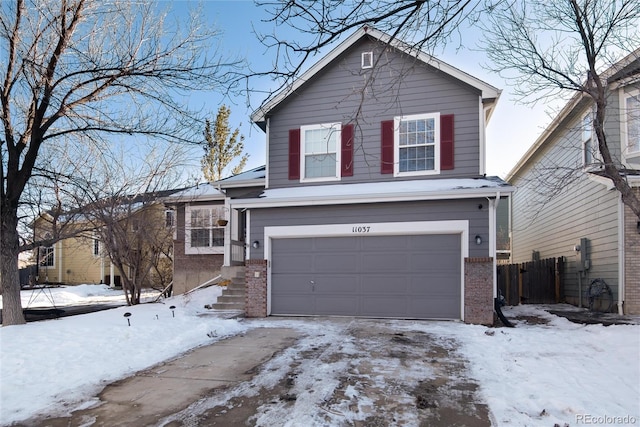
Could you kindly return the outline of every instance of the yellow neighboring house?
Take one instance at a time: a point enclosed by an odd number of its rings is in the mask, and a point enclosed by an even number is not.
[[[99,234],[87,220],[75,219],[64,226],[64,230],[61,234],[69,237],[59,240],[49,246],[40,246],[34,250],[34,258],[38,260],[35,276],[31,279],[39,283],[56,283],[70,285],[105,283],[115,288],[121,285],[120,273],[112,261]],[[155,202],[142,208],[134,210],[130,216],[120,220],[121,227],[127,231],[127,244],[131,249],[120,256],[131,257],[131,262],[124,261],[130,278],[133,273],[133,265],[141,265],[135,258],[145,256],[149,258],[150,272],[143,286],[163,287],[169,284],[172,278],[172,260],[170,255],[173,241],[174,227],[174,210],[165,209],[164,204]],[[34,236],[35,240],[40,241],[51,239],[54,234],[53,217],[48,213],[40,216],[33,222]]]

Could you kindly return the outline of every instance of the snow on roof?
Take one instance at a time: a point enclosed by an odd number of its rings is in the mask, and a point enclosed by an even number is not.
[[[218,189],[217,187],[210,183],[203,183],[186,189],[176,193],[164,199],[167,202],[183,202],[195,200],[217,200],[225,198],[225,194]]]
[[[219,184],[223,188],[233,187],[240,186],[249,186],[264,185],[264,180],[266,176],[266,166],[262,165],[253,169],[219,180],[214,184]]]
[[[231,203],[239,207],[244,206],[291,205],[336,204],[436,199],[461,198],[495,196],[497,192],[505,194],[513,192],[513,188],[506,182],[497,177],[488,177],[477,179],[445,179],[397,181],[333,185],[323,185],[270,189],[265,190],[258,198],[248,199],[236,199]]]

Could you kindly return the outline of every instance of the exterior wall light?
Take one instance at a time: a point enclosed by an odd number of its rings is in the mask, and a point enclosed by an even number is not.
[[[475,237],[475,241],[477,245],[481,245],[482,244],[482,240],[481,236],[477,235]]]
[[[256,240],[252,242],[252,248],[257,249],[260,247],[260,242],[257,240]]]

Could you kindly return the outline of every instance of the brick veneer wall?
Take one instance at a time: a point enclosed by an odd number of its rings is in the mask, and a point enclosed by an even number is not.
[[[493,298],[493,260],[490,256],[485,258],[465,258],[464,287],[465,287],[464,304],[465,315],[464,318],[466,323],[488,325],[493,325],[494,321]]]
[[[624,314],[640,314],[640,233],[638,229],[638,217],[625,205],[624,209],[625,261],[625,279]],[[635,188],[634,190],[637,196],[640,197],[640,188]]]
[[[245,267],[246,293],[245,308],[245,313],[246,317],[267,317],[267,261],[258,259],[246,260]]]

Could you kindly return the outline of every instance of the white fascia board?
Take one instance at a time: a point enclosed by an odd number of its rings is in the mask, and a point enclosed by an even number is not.
[[[420,60],[425,63],[481,91],[483,99],[493,99],[494,105],[500,96],[501,90],[459,69],[437,59],[430,55],[415,48],[403,41],[396,39],[377,29],[362,27],[356,31],[310,68],[291,84],[263,106],[251,114],[251,120],[255,123],[264,121],[267,113],[345,51],[362,37],[367,34],[403,52]]]
[[[421,192],[407,193],[400,195],[396,193],[385,194],[360,196],[354,195],[332,196],[308,197],[303,198],[297,197],[273,199],[232,199],[231,206],[236,209],[241,208],[262,208],[283,207],[306,206],[335,205],[377,203],[440,200],[468,199],[473,198],[495,197],[502,194],[507,195],[515,191],[514,187],[510,186],[506,187],[477,188],[452,190],[439,192]]]
[[[265,178],[258,178],[260,179],[255,179],[238,181],[234,181],[227,184],[221,184],[220,187],[222,189],[232,188],[249,187],[265,187]]]

